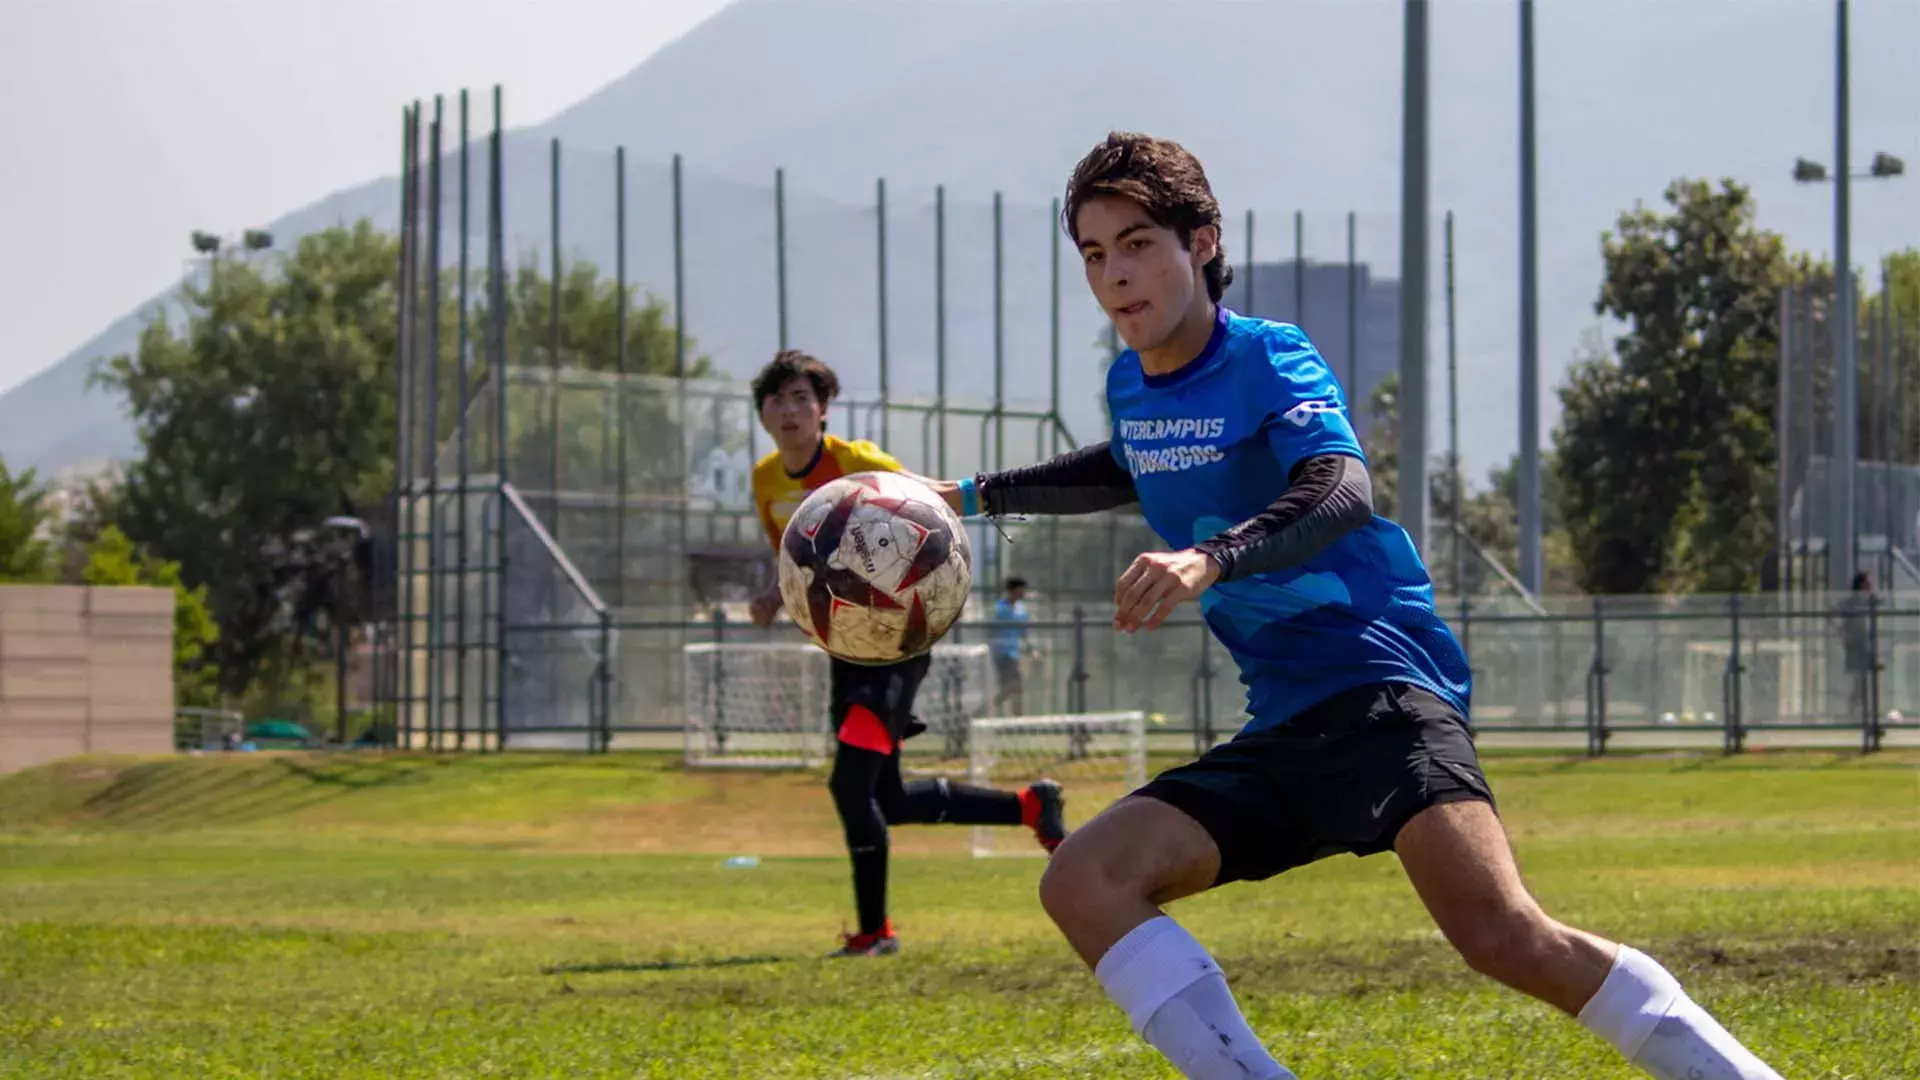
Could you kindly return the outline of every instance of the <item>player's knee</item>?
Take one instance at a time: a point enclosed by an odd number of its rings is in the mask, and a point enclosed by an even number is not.
[[[1446,935],[1469,967],[1481,974],[1511,985],[1525,985],[1531,982],[1533,975],[1551,963],[1560,928],[1535,907],[1500,906],[1486,909],[1450,928]]]
[[[1069,836],[1053,853],[1039,882],[1039,896],[1043,908],[1056,924],[1065,924],[1089,907],[1105,901],[1140,898],[1146,895],[1149,884],[1124,871],[1120,863],[1098,845],[1075,834]]]
[[[1053,853],[1038,883],[1039,898],[1043,909],[1057,926],[1067,924],[1082,905],[1082,900],[1093,881],[1086,869],[1068,854],[1072,837]]]
[[[873,794],[874,801],[884,819],[890,824],[912,821],[942,821],[942,811],[947,801],[947,780],[941,778],[932,782],[917,782],[904,788],[882,785]]]

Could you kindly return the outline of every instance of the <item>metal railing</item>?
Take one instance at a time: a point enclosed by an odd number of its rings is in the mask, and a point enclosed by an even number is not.
[[[1544,598],[1540,610],[1510,610],[1514,604],[1465,605],[1472,626],[1473,720],[1481,732],[1568,736],[1592,756],[1607,753],[1618,735],[1665,732],[1738,754],[1754,733],[1803,732],[1872,752],[1881,748],[1888,730],[1913,727],[1920,714],[1920,607],[1904,598],[1861,593],[1815,608],[1783,596]],[[1188,735],[1197,754],[1245,722],[1238,672],[1197,616],[1170,620],[1154,633],[1126,634],[1112,630],[1110,609],[1082,603],[1020,624],[965,619],[946,640],[978,644],[1010,632],[1019,636],[1025,712],[1094,712],[1125,707],[1149,712],[1159,736]],[[692,642],[797,641],[790,625],[761,629],[721,609],[695,620],[580,619],[506,624],[508,651],[527,641],[598,634],[600,654],[588,678],[555,684],[549,692],[585,694],[580,710],[554,709],[583,722],[537,724],[532,717],[503,716],[502,738],[571,731],[602,751],[619,736],[680,732],[682,650]],[[1458,613],[1459,602],[1442,600],[1440,611]]]

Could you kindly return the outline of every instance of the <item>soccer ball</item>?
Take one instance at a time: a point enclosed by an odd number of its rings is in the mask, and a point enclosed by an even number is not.
[[[815,643],[837,658],[872,665],[894,663],[926,652],[948,631],[963,611],[972,584],[969,545],[962,523],[941,497],[917,480],[891,472],[865,472],[835,479],[812,492],[794,513],[784,531],[778,561],[778,579],[785,610]]]

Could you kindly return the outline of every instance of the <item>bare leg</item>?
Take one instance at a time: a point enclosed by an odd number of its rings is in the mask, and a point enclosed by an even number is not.
[[[1413,885],[1444,934],[1473,969],[1566,1011],[1614,1045],[1629,1060],[1660,1080],[1779,1080],[1778,1074],[1755,1057],[1691,999],[1667,971],[1644,954],[1550,919],[1525,889],[1500,822],[1486,803],[1468,800],[1429,807],[1407,823],[1394,846]]]
[[[1128,932],[1163,913],[1159,906],[1210,888],[1219,868],[1219,852],[1208,833],[1188,815],[1155,799],[1134,797],[1120,801],[1074,832],[1053,856],[1039,886],[1042,905],[1090,969]]]
[[[1410,880],[1444,935],[1474,970],[1576,1015],[1606,979],[1618,945],[1550,919],[1524,887],[1500,821],[1485,802],[1465,801],[1434,806],[1415,816],[1401,831],[1394,845]]]
[[[1209,833],[1184,812],[1152,798],[1132,797],[1113,806],[1075,833],[1055,852],[1041,883],[1041,902],[1112,1000],[1127,1014],[1134,1029],[1186,1076],[1198,1080],[1294,1080],[1293,1075],[1272,1058],[1245,1022],[1218,966],[1202,946],[1159,909],[1161,905],[1212,886],[1221,857]]]

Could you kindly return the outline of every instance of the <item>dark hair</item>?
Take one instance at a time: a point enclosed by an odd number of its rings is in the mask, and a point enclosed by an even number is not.
[[[1205,226],[1221,227],[1221,212],[1199,160],[1178,143],[1133,132],[1112,132],[1078,162],[1067,185],[1063,225],[1077,245],[1077,211],[1090,199],[1104,195],[1120,196],[1137,204],[1156,225],[1174,230],[1183,246],[1189,248],[1194,231]],[[1218,303],[1233,280],[1233,269],[1227,264],[1223,238],[1215,257],[1202,268],[1210,300]]]
[[[1870,573],[1863,570],[1857,572],[1852,581],[1852,591],[1871,591],[1872,585]]]
[[[796,379],[804,378],[811,384],[816,396],[822,404],[833,401],[840,389],[837,377],[831,368],[821,360],[803,351],[790,349],[780,351],[753,379],[751,387],[757,413],[767,399],[781,392],[790,383]]]
[[[1019,577],[1009,577],[1005,583],[1005,591],[1012,591],[1018,589],[1024,589],[1028,587],[1028,583],[1026,579]]]

